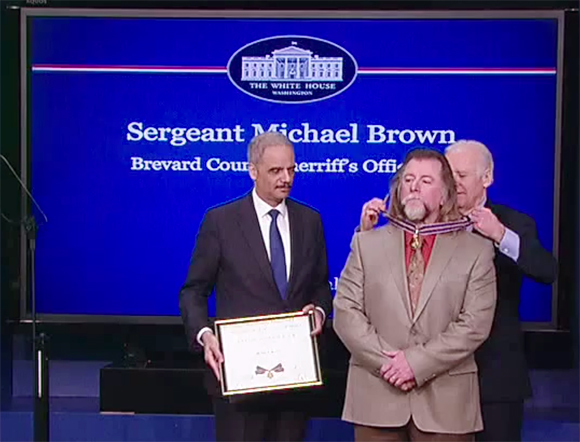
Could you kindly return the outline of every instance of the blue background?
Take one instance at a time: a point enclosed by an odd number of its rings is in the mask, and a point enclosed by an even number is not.
[[[251,124],[287,123],[289,128],[308,122],[312,128],[348,128],[350,123],[359,123],[359,144],[296,144],[297,162],[344,158],[359,164],[358,174],[297,173],[292,196],[319,209],[325,223],[331,278],[338,277],[347,257],[350,239],[365,200],[386,194],[391,174],[364,174],[359,165],[367,159],[401,159],[418,144],[366,144],[366,124],[381,124],[389,129],[454,130],[457,138],[477,139],[489,145],[496,161],[496,174],[489,198],[528,214],[536,220],[541,242],[551,251],[553,237],[556,75],[359,75],[349,89],[327,100],[302,105],[271,103],[248,96],[234,86],[226,74],[66,73],[32,72],[30,86],[31,179],[34,195],[51,220],[39,231],[37,243],[37,311],[44,314],[168,316],[178,315],[178,292],[184,280],[201,218],[208,208],[248,192],[252,183],[247,173],[203,172],[130,171],[132,155],[148,159],[191,159],[195,157],[245,161],[247,144],[253,135]],[[557,55],[557,20],[251,20],[51,18],[33,18],[31,23],[30,64],[176,66],[225,67],[231,55],[254,40],[281,35],[303,35],[326,39],[348,50],[361,68],[555,68]],[[127,125],[135,120],[154,127],[232,127],[239,123],[245,130],[245,143],[190,143],[176,148],[167,142],[127,141]],[[552,288],[526,281],[520,314],[525,321],[551,321]]]

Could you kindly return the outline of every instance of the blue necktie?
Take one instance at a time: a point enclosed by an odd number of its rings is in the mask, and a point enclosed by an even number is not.
[[[279,290],[281,296],[284,300],[286,298],[287,284],[288,286],[286,271],[286,266],[284,248],[279,230],[277,224],[277,218],[280,213],[274,209],[268,213],[272,219],[270,227],[270,251],[271,265],[275,282]]]

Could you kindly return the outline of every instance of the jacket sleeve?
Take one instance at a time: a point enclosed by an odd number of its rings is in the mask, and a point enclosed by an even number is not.
[[[356,361],[361,364],[374,375],[379,376],[380,367],[386,362],[386,358],[382,351],[392,351],[397,350],[388,344],[381,338],[365,313],[363,288],[364,284],[364,270],[360,250],[360,233],[355,233],[351,245],[351,251],[339,280],[336,294],[334,300],[334,329],[339,337]]]
[[[190,350],[194,350],[199,347],[196,338],[199,331],[204,327],[209,327],[207,301],[212,292],[216,282],[220,259],[220,243],[214,213],[210,211],[205,216],[200,227],[185,282],[180,291],[179,301],[180,309]]]
[[[550,284],[554,282],[557,276],[558,270],[557,260],[553,255],[544,248],[538,239],[536,225],[533,219],[527,216],[522,216],[516,227],[509,227],[517,233],[520,239],[520,251],[517,263],[518,268],[528,277],[540,283]]]

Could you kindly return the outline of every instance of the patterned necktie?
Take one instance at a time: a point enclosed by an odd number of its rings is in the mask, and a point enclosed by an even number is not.
[[[425,271],[425,264],[422,251],[423,239],[420,235],[415,235],[411,242],[412,253],[407,271],[407,276],[409,289],[411,309],[412,316],[414,316],[417,307]]]
[[[280,213],[278,210],[273,209],[268,213],[272,219],[270,226],[270,253],[271,265],[275,282],[282,298],[285,299],[288,285],[287,278],[284,248],[281,236],[277,224],[277,218]]]

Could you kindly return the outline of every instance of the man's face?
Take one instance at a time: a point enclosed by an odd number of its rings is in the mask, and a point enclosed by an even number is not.
[[[284,145],[274,145],[266,148],[257,164],[250,164],[249,167],[250,176],[255,182],[256,191],[259,196],[270,205],[274,207],[282,202],[285,198],[289,196],[293,183],[295,171],[295,160],[294,151],[291,147]]]
[[[456,184],[458,206],[460,211],[465,214],[468,213],[481,203],[484,197],[486,187],[488,187],[490,183],[489,171],[483,171],[483,159],[481,153],[474,149],[463,149],[447,153],[446,157],[451,166]]]
[[[437,221],[439,217],[440,207],[444,199],[444,185],[441,175],[441,165],[439,161],[432,159],[412,159],[405,167],[401,182],[401,192],[400,197],[405,215],[410,221],[432,223]]]

